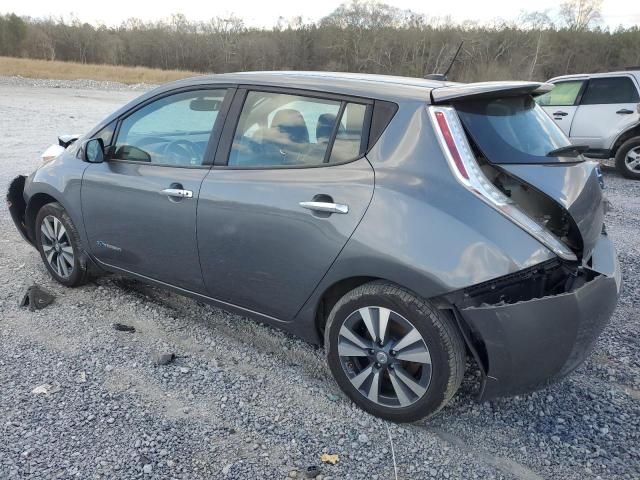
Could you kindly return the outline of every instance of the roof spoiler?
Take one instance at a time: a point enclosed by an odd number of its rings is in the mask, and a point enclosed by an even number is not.
[[[432,103],[436,104],[446,102],[457,100],[464,100],[529,95],[541,95],[551,90],[554,86],[553,84],[537,82],[509,81],[501,82],[482,82],[439,87],[431,90],[431,95]]]

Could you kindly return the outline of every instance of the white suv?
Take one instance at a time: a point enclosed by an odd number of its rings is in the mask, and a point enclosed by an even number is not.
[[[556,85],[553,90],[535,99],[561,128],[574,145],[583,145],[588,148],[584,155],[607,161],[615,157],[615,166],[622,175],[629,178],[640,179],[640,69],[606,73],[569,75],[552,78],[548,82]]]

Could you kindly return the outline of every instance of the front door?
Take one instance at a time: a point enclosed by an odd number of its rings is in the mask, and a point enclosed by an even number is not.
[[[350,237],[367,208],[372,197],[374,182],[373,170],[364,154],[369,105],[337,98],[321,98],[269,91],[250,91],[238,97],[236,105],[243,105],[237,126],[227,123],[223,137],[229,137],[227,148],[222,145],[214,167],[205,178],[201,191],[198,210],[198,243],[205,284],[210,297],[283,320],[291,319],[308,298]],[[217,166],[221,158],[225,165]]]
[[[640,114],[638,108],[638,103],[640,99],[635,81],[631,76],[620,75],[616,76],[599,77],[590,79],[580,101],[580,105],[573,121],[570,134],[572,143],[589,145],[592,149],[608,149],[621,132],[640,122]]]
[[[536,101],[543,109],[555,122],[560,127],[568,138],[570,135],[571,127],[577,108],[577,101],[584,84],[584,80],[570,80],[568,81],[560,81],[554,84],[554,88],[549,92],[536,98]]]
[[[170,94],[143,105],[121,121],[105,162],[91,165],[85,170],[81,193],[83,217],[92,255],[102,263],[197,292],[203,292],[203,282],[198,258],[196,234],[196,207],[201,184],[210,167],[217,120],[226,93],[224,89],[201,89]]]

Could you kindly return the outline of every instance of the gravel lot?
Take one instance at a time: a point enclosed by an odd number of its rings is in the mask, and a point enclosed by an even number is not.
[[[474,373],[471,368],[460,392],[440,415],[427,423],[401,426],[379,420],[355,408],[338,390],[324,364],[323,351],[269,327],[164,291],[116,277],[103,278],[80,289],[64,289],[49,278],[36,251],[21,240],[2,201],[0,228],[0,478],[182,478],[285,478],[316,464],[325,479],[395,479],[394,452],[398,478],[565,479],[640,478],[640,297],[637,286],[640,279],[640,184],[607,173],[607,191],[614,208],[607,218],[608,229],[619,250],[626,286],[614,317],[587,363],[565,381],[539,393],[482,404],[473,401]],[[81,132],[147,87],[89,82],[39,81],[0,77],[0,143],[3,156],[0,166],[0,187],[4,190],[15,175],[32,171],[39,164],[39,154],[61,133]],[[25,287],[35,282],[57,295],[55,303],[35,313],[17,307]],[[180,356],[172,365],[156,366],[152,358],[159,352],[174,352]],[[44,383],[59,385],[59,390],[46,396],[32,393],[33,388]],[[117,332],[111,327],[115,321],[135,326],[136,333]],[[339,454],[336,466],[320,463],[321,453]]]

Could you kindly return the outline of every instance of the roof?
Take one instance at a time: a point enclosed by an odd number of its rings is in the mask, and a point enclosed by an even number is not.
[[[384,75],[333,72],[297,71],[266,71],[264,72],[247,72],[206,75],[179,80],[170,84],[174,88],[178,85],[192,85],[218,83],[227,83],[272,86],[288,86],[297,88],[357,96],[361,96],[384,99],[404,98],[424,101],[429,98],[429,94],[432,89],[440,87],[458,85],[454,82],[445,82],[420,78]]]
[[[556,81],[560,80],[577,79],[582,79],[603,77],[614,76],[626,75],[630,75],[635,76],[640,82],[640,70],[624,70],[620,71],[605,72],[595,73],[589,73],[564,75],[551,78],[548,82]]]

